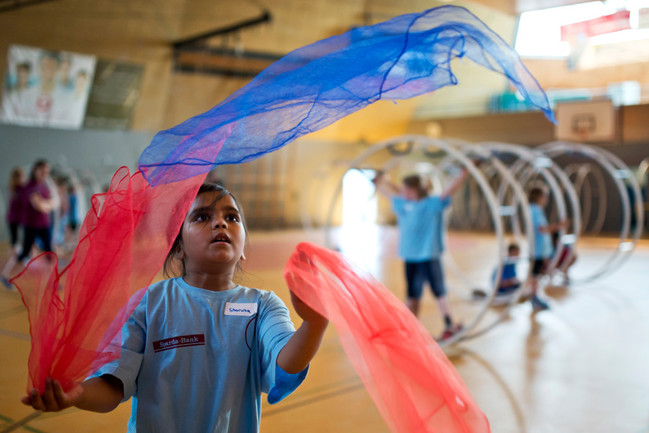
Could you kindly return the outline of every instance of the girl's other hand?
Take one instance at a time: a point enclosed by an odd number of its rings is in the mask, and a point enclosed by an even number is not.
[[[45,392],[41,395],[36,387],[26,396],[21,399],[21,402],[26,405],[31,406],[36,410],[47,412],[58,412],[74,405],[80,400],[83,393],[83,387],[78,384],[67,393],[64,392],[59,382],[48,377],[46,380]]]

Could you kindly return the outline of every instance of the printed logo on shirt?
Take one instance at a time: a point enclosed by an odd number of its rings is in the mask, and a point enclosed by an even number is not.
[[[183,347],[205,345],[205,338],[204,334],[197,334],[191,335],[179,336],[153,342],[154,352],[158,352]]]
[[[257,303],[234,303],[226,302],[224,314],[226,315],[241,316],[251,316],[257,313]]]

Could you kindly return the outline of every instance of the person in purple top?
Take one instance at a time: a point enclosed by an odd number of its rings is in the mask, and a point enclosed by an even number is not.
[[[22,219],[23,197],[22,191],[25,178],[22,168],[18,167],[14,167],[10,175],[8,193],[9,201],[6,216],[10,237],[10,248],[9,259],[4,268],[2,274],[2,282],[8,288],[12,288],[7,279],[8,274],[16,263],[16,257],[19,253],[18,240],[18,234]]]
[[[23,217],[24,235],[22,251],[18,257],[18,261],[21,262],[29,257],[32,247],[36,239],[40,239],[44,251],[52,251],[51,246],[51,219],[50,214],[52,210],[53,206],[51,194],[46,182],[50,172],[50,167],[48,162],[44,160],[38,160],[33,165],[29,182],[25,185],[23,193]]]

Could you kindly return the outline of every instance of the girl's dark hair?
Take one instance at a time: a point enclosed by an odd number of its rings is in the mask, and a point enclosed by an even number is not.
[[[179,232],[174,241],[165,259],[163,266],[163,274],[167,279],[176,276],[185,276],[186,273],[184,260],[176,260],[176,254],[179,250],[182,239],[182,230],[183,226],[181,225]],[[214,202],[216,202],[227,195],[231,197],[239,210],[239,214],[243,225],[246,241],[248,238],[248,234],[243,211],[238,201],[234,195],[221,185],[216,183],[206,183],[201,185],[196,195],[197,198],[201,193],[214,192],[219,193]],[[181,269],[177,269],[178,261]],[[236,265],[239,269],[239,264]]]
[[[43,159],[38,159],[40,160],[35,161],[32,167],[30,175],[30,181],[36,180],[35,179],[35,174],[36,170],[49,164],[47,160]]]
[[[417,189],[418,199],[424,198],[429,194],[423,184],[420,176],[416,174],[413,175],[410,175],[403,178],[403,184],[409,188]]]

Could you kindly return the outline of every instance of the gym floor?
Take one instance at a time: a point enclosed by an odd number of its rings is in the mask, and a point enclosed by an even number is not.
[[[514,306],[503,321],[485,334],[447,348],[447,353],[489,420],[494,433],[649,433],[649,256],[649,240],[640,240],[630,258],[616,271],[589,283],[550,288],[546,292],[552,305],[552,310],[532,315],[529,303]],[[331,325],[304,385],[278,405],[263,405],[261,432],[389,432],[368,394],[347,359],[337,338],[335,328]],[[0,429],[34,412],[19,401],[25,392],[30,341],[27,315],[17,292],[2,290],[0,296]],[[275,291],[290,306],[289,294],[282,276],[284,263],[297,243],[304,240],[322,241],[322,235],[298,231],[252,232],[241,284]],[[124,431],[131,410],[128,401],[109,414],[90,413],[74,409],[41,415],[15,431],[21,432]],[[395,255],[396,231],[392,228],[381,228],[375,254],[365,254],[365,266],[401,299],[405,291],[401,263]],[[592,269],[605,261],[618,242],[611,238],[583,238],[578,249],[580,269]],[[447,271],[447,281],[453,312],[466,324],[481,309],[458,289],[463,283]],[[465,233],[451,233],[449,247],[458,261],[489,242],[483,236]],[[436,336],[441,330],[441,320],[432,295],[425,293],[420,321]],[[472,267],[488,269],[493,266],[489,254],[470,258]],[[485,321],[498,317],[499,311],[489,309]]]

